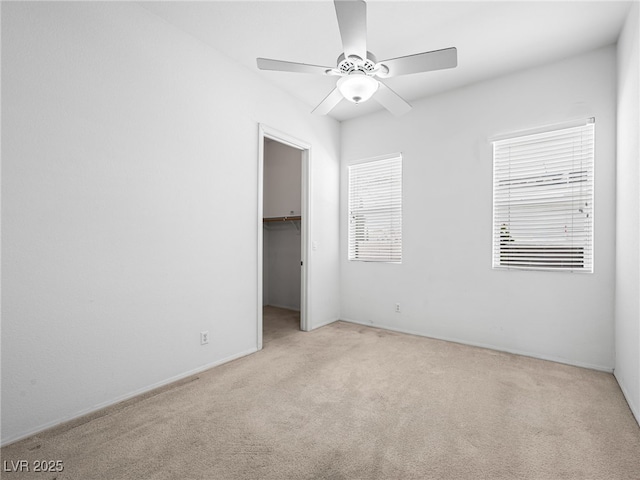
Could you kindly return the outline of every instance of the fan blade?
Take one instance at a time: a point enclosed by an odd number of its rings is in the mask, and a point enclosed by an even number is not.
[[[401,75],[431,71],[456,67],[457,65],[457,49],[454,47],[449,48],[400,57],[379,62],[388,68],[388,72],[384,73],[380,72],[378,75],[383,78]]]
[[[337,88],[333,89],[323,100],[312,112],[313,113],[321,115],[325,115],[335,107],[344,97]]]
[[[374,99],[393,114],[397,116],[403,115],[412,109],[411,105],[407,102],[390,88],[379,80],[379,85],[377,90],[372,99]]]
[[[347,59],[349,56],[356,55],[365,61],[367,57],[367,50],[366,45],[367,41],[366,18],[366,5],[364,1],[358,0],[334,0],[335,8],[345,56]]]
[[[257,58],[257,65],[259,69],[264,70],[282,71],[299,73],[322,74],[327,74],[327,71],[331,72],[333,68],[299,63],[262,58]]]

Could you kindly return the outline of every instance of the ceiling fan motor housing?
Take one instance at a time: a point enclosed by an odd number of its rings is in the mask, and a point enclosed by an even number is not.
[[[337,60],[338,69],[339,69],[342,75],[348,75],[355,71],[359,71],[367,75],[371,76],[375,75],[378,69],[376,58],[371,52],[367,51],[367,58],[363,60],[359,57],[355,55],[345,57],[344,53],[339,56]]]

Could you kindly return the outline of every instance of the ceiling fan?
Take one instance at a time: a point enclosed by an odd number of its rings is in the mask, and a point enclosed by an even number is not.
[[[258,69],[291,72],[340,76],[336,86],[312,112],[319,114],[327,114],[344,98],[356,104],[362,103],[372,98],[395,115],[402,115],[413,107],[379,79],[396,76],[457,67],[457,51],[455,47],[425,52],[391,59],[378,62],[375,56],[367,50],[366,13],[366,3],[361,0],[334,0],[335,8],[344,51],[338,58],[336,68],[262,58],[257,58]]]

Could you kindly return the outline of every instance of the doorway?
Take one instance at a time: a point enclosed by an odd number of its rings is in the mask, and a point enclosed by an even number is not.
[[[257,349],[263,349],[263,306],[271,305],[300,311],[300,329],[306,331],[310,330],[308,307],[309,303],[309,274],[311,265],[308,259],[310,195],[310,146],[305,142],[261,124],[259,128],[258,183],[258,234],[257,336]]]

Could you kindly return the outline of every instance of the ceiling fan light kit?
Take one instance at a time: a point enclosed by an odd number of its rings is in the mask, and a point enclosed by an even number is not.
[[[337,83],[337,88],[344,97],[346,99],[356,104],[369,100],[377,90],[379,85],[378,81],[372,77],[360,72],[355,72],[339,79]]]
[[[338,58],[336,68],[261,58],[257,59],[258,69],[265,70],[331,75],[340,77],[336,86],[312,112],[325,115],[344,98],[357,105],[372,98],[395,115],[402,115],[412,108],[404,99],[375,77],[383,78],[457,67],[457,48],[437,50],[386,60],[378,63],[375,56],[366,50],[366,3],[361,0],[334,0],[335,8],[344,51]]]

